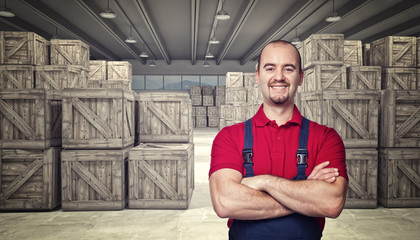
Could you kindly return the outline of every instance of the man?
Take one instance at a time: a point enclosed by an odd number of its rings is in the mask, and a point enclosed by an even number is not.
[[[229,126],[221,130],[213,142],[209,178],[213,208],[219,217],[230,218],[228,224],[230,228],[229,235],[230,239],[300,239],[317,239],[321,237],[326,217],[334,218],[338,217],[344,206],[348,182],[345,161],[345,152],[343,142],[335,130],[311,121],[307,141],[307,163],[305,159],[303,173],[308,180],[292,180],[297,174],[297,153],[303,117],[293,103],[298,86],[302,86],[303,74],[299,52],[295,47],[286,41],[278,40],[267,44],[261,52],[256,72],[256,80],[262,92],[263,104],[252,119],[253,147],[251,177],[244,177],[248,170],[244,168],[243,150],[244,146],[244,123]]]

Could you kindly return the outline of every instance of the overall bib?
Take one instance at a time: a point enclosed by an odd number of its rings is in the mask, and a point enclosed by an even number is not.
[[[233,240],[256,239],[254,240],[271,239],[319,239],[323,236],[321,230],[315,218],[306,216],[296,213],[290,215],[273,219],[259,220],[233,220],[233,223],[229,231],[229,239]],[[297,153],[297,176],[292,180],[303,180],[307,178],[305,172],[307,165],[307,141],[309,133],[309,120],[303,117],[299,140],[299,145]],[[253,149],[252,119],[248,119],[245,123],[245,134],[243,154],[244,162],[246,173],[245,177],[249,177],[254,176],[253,167]]]

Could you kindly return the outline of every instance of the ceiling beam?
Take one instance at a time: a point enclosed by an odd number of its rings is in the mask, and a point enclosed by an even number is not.
[[[197,57],[197,50],[198,32],[199,15],[200,5],[200,0],[191,0],[191,61],[192,65],[195,65]]]
[[[169,55],[166,49],[166,47],[162,42],[161,38],[158,33],[154,27],[152,22],[149,16],[148,15],[147,11],[143,4],[141,0],[133,0],[137,9],[144,21],[152,36],[154,41],[167,64],[171,64],[171,60]]]
[[[400,24],[391,28],[389,28],[381,32],[371,36],[369,38],[363,39],[363,42],[371,42],[378,39],[388,36],[398,35],[400,33],[411,28],[417,27],[419,26],[420,18],[420,17],[418,17]],[[415,36],[416,33],[412,34]],[[396,17],[398,16],[393,16]]]
[[[142,43],[144,47],[150,55],[152,59],[156,60],[157,59],[155,55],[153,53],[141,35],[138,30],[135,26],[135,25],[130,19],[126,13],[123,9],[119,1],[115,0],[115,2],[120,11],[124,16],[129,23],[130,25],[135,31],[138,35],[139,36]]]
[[[224,0],[218,0],[218,2],[215,13],[213,19],[213,21],[210,34],[207,43],[207,47],[205,53],[206,56],[208,52],[209,53],[211,45],[210,42],[211,39],[214,35],[217,27],[218,21],[215,17],[218,11],[222,9],[223,3]],[[206,57],[203,58],[206,60]]]
[[[124,34],[119,31],[116,27],[112,26],[112,25],[111,21],[103,19],[98,15],[101,11],[99,7],[95,5],[92,1],[78,0],[77,1],[78,4],[98,23],[125,49],[135,58],[144,64],[147,62],[144,59],[140,58],[138,54],[124,41]]]
[[[111,52],[104,47],[95,40],[76,27],[56,13],[37,0],[30,0],[32,1],[24,0],[20,0],[21,3],[29,9],[61,30],[65,32],[69,35],[88,44],[90,48],[100,54],[106,58],[115,60],[120,59],[116,55]]]
[[[24,32],[34,32],[39,35],[46,39],[50,39],[52,36],[52,35],[28,23],[17,17],[9,18],[2,18],[4,17],[0,18],[0,22],[2,22],[7,25],[17,30]]]
[[[219,65],[224,58],[231,47],[233,43],[237,37],[241,29],[253,10],[257,4],[258,0],[248,0],[248,4],[242,9],[242,13],[241,17],[237,19],[236,23],[229,35],[222,48],[218,55],[216,63],[216,65]]]
[[[257,56],[264,46],[270,42],[288,25],[304,10],[314,2],[313,0],[308,0],[304,1],[298,1],[292,5],[292,7],[286,11],[286,13],[276,21],[276,24],[268,30],[266,34],[259,39],[240,59],[240,64],[242,65],[251,60]],[[325,0],[323,4],[328,1],[329,0]],[[318,2],[320,1],[315,1]]]

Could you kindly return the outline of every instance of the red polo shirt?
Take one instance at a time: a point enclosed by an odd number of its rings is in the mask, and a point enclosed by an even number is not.
[[[253,160],[254,164],[253,168],[255,175],[269,174],[291,179],[295,177],[297,173],[297,163],[296,152],[298,148],[300,127],[301,126],[302,116],[299,111],[295,106],[292,119],[283,125],[279,126],[273,121],[269,120],[266,116],[261,105],[260,108],[253,118],[253,147],[254,155]],[[345,148],[340,136],[334,129],[316,123],[311,121],[309,129],[308,146],[308,166],[306,170],[306,176],[309,176],[315,166],[326,161],[330,161],[329,167],[338,169],[340,176],[343,176],[348,182],[345,159]],[[242,152],[244,145],[244,122],[223,128],[214,139],[212,147],[210,170],[209,175],[220,169],[227,168],[233,169],[245,174],[243,163]],[[325,218],[319,218],[318,221],[322,230],[325,223]]]

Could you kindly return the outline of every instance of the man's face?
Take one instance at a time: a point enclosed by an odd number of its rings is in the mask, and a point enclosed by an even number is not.
[[[261,89],[265,105],[266,104],[275,105],[294,104],[294,97],[298,87],[302,84],[303,74],[300,73],[298,58],[296,51],[293,47],[287,44],[277,43],[272,43],[265,47],[260,57],[260,64],[259,69],[256,73],[257,82]]]

